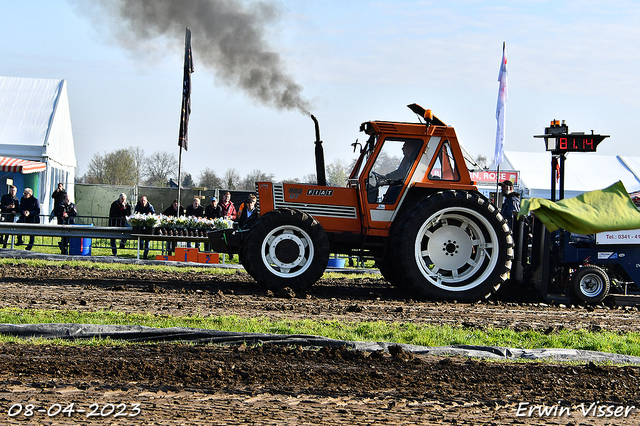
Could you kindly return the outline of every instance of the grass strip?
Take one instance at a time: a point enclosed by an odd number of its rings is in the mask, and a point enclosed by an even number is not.
[[[473,329],[443,325],[434,326],[422,324],[375,322],[345,322],[337,320],[273,320],[263,317],[245,318],[233,315],[227,316],[190,316],[184,317],[162,316],[147,314],[128,314],[109,311],[81,312],[70,310],[28,310],[12,308],[0,309],[0,323],[17,324],[60,323],[134,325],[140,325],[159,328],[174,327],[187,327],[209,329],[223,331],[286,334],[303,334],[316,335],[341,340],[403,343],[424,346],[473,345],[509,347],[524,349],[547,348],[561,348],[600,351],[640,357],[640,333],[631,333],[619,334],[605,331],[595,332],[584,330],[562,330],[550,333],[535,331],[515,331],[507,329]],[[21,341],[10,336],[0,336],[0,342]]]

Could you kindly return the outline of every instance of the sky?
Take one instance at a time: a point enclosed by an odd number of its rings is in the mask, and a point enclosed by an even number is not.
[[[221,176],[232,167],[243,177],[255,170],[273,174],[278,181],[315,173],[313,113],[318,119],[327,164],[339,160],[350,162],[355,156],[351,143],[367,139],[359,130],[360,123],[371,120],[418,121],[406,105],[417,102],[456,129],[459,140],[472,155],[493,158],[496,134],[496,108],[503,41],[506,45],[508,77],[505,142],[505,151],[544,152],[544,141],[535,138],[553,119],[566,120],[570,130],[611,135],[598,147],[599,154],[638,156],[634,141],[638,135],[636,124],[640,111],[640,2],[620,0],[615,2],[546,0],[499,1],[398,1],[290,0],[254,2],[231,0],[219,2],[238,11],[243,20],[227,10],[224,16],[199,11],[193,19],[170,7],[162,12],[181,16],[179,21],[163,21],[155,27],[133,20],[132,0],[0,0],[0,76],[67,79],[71,118],[79,175],[86,174],[91,157],[123,148],[141,147],[148,156],[158,150],[177,154],[184,56],[184,26],[191,27],[194,66],[188,151],[182,151],[182,170],[196,178],[207,166]],[[206,38],[202,25],[217,29],[236,26],[242,37],[252,36],[244,19],[258,19],[258,56],[274,63],[304,107],[284,107],[239,84],[235,68],[224,68],[217,54],[216,39]],[[228,53],[237,67],[253,63],[231,49]],[[162,4],[175,7],[207,0],[162,0]]]

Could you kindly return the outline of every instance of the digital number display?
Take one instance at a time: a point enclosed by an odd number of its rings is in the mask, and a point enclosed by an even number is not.
[[[549,138],[547,146],[547,151],[564,152],[595,152],[598,145],[607,136],[597,135],[559,135],[554,138]]]

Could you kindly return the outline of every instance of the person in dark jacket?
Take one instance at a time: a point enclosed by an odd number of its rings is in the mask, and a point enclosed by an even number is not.
[[[256,209],[256,205],[257,197],[250,193],[247,199],[244,204],[244,208],[243,208],[239,218],[238,223],[240,229],[247,229],[251,227],[259,217],[259,214]]]
[[[222,211],[222,207],[219,205],[216,197],[212,197],[210,200],[210,204],[206,207],[205,212],[205,217],[209,219],[214,219],[219,218],[223,216]],[[210,251],[210,243],[204,243],[204,251]]]
[[[109,226],[114,227],[122,227],[126,226],[126,217],[131,215],[131,205],[127,201],[127,194],[121,193],[118,199],[111,204],[109,216]],[[117,256],[116,239],[111,239],[112,255]],[[125,249],[125,240],[120,240],[120,249]]]
[[[183,216],[185,215],[185,211],[183,207],[178,205],[178,200],[174,199],[171,205],[164,210],[163,215],[168,216],[176,217],[177,216]]]
[[[54,201],[54,210],[57,205],[64,203],[64,198],[67,193],[63,186],[63,183],[58,183],[57,189],[52,193],[52,197]]]
[[[513,230],[514,223],[517,216],[517,214],[520,210],[520,198],[519,194],[513,191],[513,184],[510,180],[506,180],[500,183],[501,188],[501,192],[503,196],[503,202],[501,210],[501,214],[507,221],[510,229]]]
[[[180,216],[184,216],[185,214],[184,208],[178,204],[178,200],[174,199],[172,204],[164,210],[163,215],[173,217]],[[171,241],[167,241],[167,251],[168,255],[172,255],[175,247],[175,243]]]
[[[205,212],[205,217],[209,219],[213,219],[222,217],[223,216],[222,211],[222,207],[218,204],[217,199],[216,197],[212,197],[210,200],[210,205],[206,207]]]
[[[19,199],[16,197],[17,189],[15,186],[11,185],[8,193],[3,195],[0,199],[0,204],[1,220],[5,222],[14,222],[16,214],[20,213],[19,212]],[[9,236],[7,235],[0,235],[0,241],[5,249],[6,248]]]
[[[204,209],[200,204],[200,199],[196,197],[193,201],[191,205],[187,206],[185,214],[187,216],[191,216],[201,218],[205,217],[205,213]],[[187,242],[187,247],[190,248],[191,246],[191,242]],[[200,243],[196,243],[196,248],[200,248]]]
[[[135,213],[146,214],[155,214],[154,208],[149,202],[146,196],[141,196],[139,201],[136,206],[134,210]],[[144,247],[144,251],[143,258],[148,260],[149,244],[149,240],[143,240]]]
[[[75,223],[75,218],[77,215],[77,209],[74,203],[70,202],[69,196],[66,192],[62,202],[58,204],[54,207],[54,214],[56,217],[59,225],[70,225]],[[61,254],[66,255],[68,251],[69,238],[62,236],[60,244]]]
[[[19,208],[21,216],[18,222],[25,223],[40,223],[40,213],[41,213],[39,200],[33,196],[33,190],[30,188],[25,188],[22,199],[21,197]],[[34,237],[32,234],[29,238],[29,242],[25,250],[31,250],[34,242]],[[18,239],[18,245],[23,244],[20,236]]]
[[[205,214],[204,209],[200,204],[200,199],[195,197],[191,205],[187,206],[185,214],[187,215],[185,216],[193,216],[199,218],[205,217]]]

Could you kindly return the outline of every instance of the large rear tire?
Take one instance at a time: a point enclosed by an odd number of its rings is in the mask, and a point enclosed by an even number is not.
[[[379,270],[381,274],[391,285],[395,287],[402,288],[401,281],[398,276],[396,272],[389,254],[385,252],[384,258],[376,260],[375,265]]]
[[[405,287],[415,292],[417,296],[437,300],[455,300],[469,302],[480,300],[496,292],[508,277],[513,257],[513,238],[506,222],[495,206],[479,193],[463,191],[444,191],[430,196],[400,218],[397,229],[391,236],[395,271]]]
[[[299,210],[291,209],[277,209],[264,215],[255,223],[245,241],[241,250],[243,264],[248,273],[260,284],[269,289],[278,290],[288,287],[294,290],[303,290],[318,281],[326,269],[329,257],[329,243],[325,231],[316,219]]]
[[[583,302],[590,304],[595,304],[599,303],[609,294],[610,288],[610,280],[606,272],[600,267],[593,265],[585,265],[572,274],[572,281],[574,293]]]

